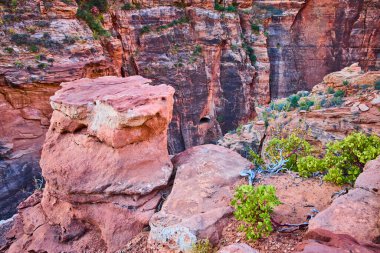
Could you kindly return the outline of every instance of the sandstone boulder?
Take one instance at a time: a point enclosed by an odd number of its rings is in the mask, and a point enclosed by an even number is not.
[[[50,99],[54,111],[42,154],[41,165],[46,182],[42,198],[31,198],[19,206],[19,226],[15,226],[12,233],[14,242],[8,252],[39,251],[56,252],[114,252],[122,247],[147,225],[161,198],[159,190],[166,186],[172,173],[172,166],[167,149],[167,129],[171,118],[174,89],[166,85],[150,86],[150,80],[137,76],[127,78],[105,77],[94,79],[83,79],[62,84],[62,88]]]
[[[310,221],[309,230],[311,232],[317,229],[324,229],[339,234],[347,234],[361,242],[378,242],[380,233],[380,222],[379,218],[380,210],[380,196],[378,192],[380,168],[380,158],[367,163],[365,170],[358,178],[354,189],[349,191],[346,195],[341,196],[334,200],[332,204],[326,209],[318,214]]]
[[[198,239],[209,239],[212,243],[216,243],[219,239],[226,219],[233,211],[230,203],[234,190],[234,185],[240,177],[239,175],[240,171],[249,166],[249,162],[238,154],[232,151],[222,147],[213,145],[202,145],[187,150],[174,157],[172,161],[177,172],[172,191],[162,208],[158,213],[154,214],[150,221],[151,230],[149,235],[148,246],[158,252],[171,252],[188,251]]]

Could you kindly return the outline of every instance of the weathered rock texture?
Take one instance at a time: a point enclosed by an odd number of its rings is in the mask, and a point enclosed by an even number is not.
[[[77,4],[74,0],[32,1],[19,0],[14,7],[10,1],[1,2],[0,53],[0,144],[1,192],[5,197],[0,200],[0,217],[10,216],[19,200],[33,191],[33,177],[38,176],[40,151],[52,111],[48,105],[48,99],[58,88],[59,83],[87,77],[93,78],[108,75],[121,75],[126,76],[139,74],[152,79],[154,84],[166,83],[176,89],[173,120],[169,128],[169,149],[171,153],[176,153],[192,146],[216,141],[226,131],[236,128],[240,122],[253,117],[255,104],[269,103],[271,97],[281,97],[301,89],[310,89],[326,74],[354,62],[359,62],[366,69],[373,69],[379,66],[376,49],[379,43],[379,0],[353,1],[302,0],[270,1],[231,0],[219,1],[222,6],[230,6],[234,3],[238,4],[237,12],[222,12],[214,10],[214,0],[156,1],[151,0],[125,1],[109,1],[109,10],[102,14],[105,28],[113,35],[96,40],[85,22],[76,19]],[[128,3],[133,5],[140,4],[140,9],[122,10],[123,5]],[[31,44],[37,44],[39,48],[33,48]]]
[[[241,170],[249,166],[250,162],[240,156],[236,153],[225,148],[209,144],[191,148],[181,153],[172,159],[176,171],[176,175],[173,187],[171,193],[159,212],[153,215],[149,223],[151,230],[149,236],[148,246],[156,252],[174,252],[187,251],[191,250],[192,244],[196,243],[197,239],[209,239],[211,243],[216,244],[219,240],[227,217],[231,215],[233,210],[230,203],[234,190],[234,185],[240,178],[239,174]]]
[[[380,180],[380,157],[375,160],[368,162],[355,183],[355,188],[351,190],[346,194],[334,200],[331,206],[320,213],[310,221],[309,227],[309,231],[312,231],[316,229],[324,229],[339,234],[347,234],[359,241],[364,242],[369,242],[378,243],[380,232],[379,216],[380,210],[380,196],[379,192]]]
[[[321,0],[293,1],[256,1],[260,6],[273,14],[268,22],[268,51],[271,64],[270,73],[271,97],[283,97],[303,89],[310,89],[316,84],[320,82],[323,76],[331,72],[339,70],[355,62],[359,62],[365,70],[379,68],[380,64],[378,53],[378,46],[380,42],[379,24],[380,18],[380,2],[376,0],[356,1],[337,1]]]
[[[51,103],[54,110],[42,153],[41,165],[46,184],[43,194],[39,191],[19,206],[19,218],[10,237],[14,241],[8,252],[38,252],[42,251],[53,252],[63,251],[72,252],[114,252],[122,247],[147,225],[161,198],[159,190],[166,186],[172,173],[172,166],[167,149],[167,128],[171,119],[174,89],[166,85],[150,86],[150,80],[137,76],[127,78],[105,77],[94,79],[82,79],[62,84],[62,89],[51,98]]]
[[[120,72],[120,68],[107,51],[102,46],[100,41],[94,39],[92,32],[85,24],[75,18],[77,8],[76,4],[68,5],[60,1],[49,2],[50,6],[47,10],[43,1],[18,1],[19,5],[13,9],[0,2],[0,41],[1,45],[0,56],[0,193],[0,219],[9,217],[15,212],[17,204],[34,190],[34,177],[40,177],[39,159],[46,132],[48,128],[52,110],[49,104],[49,99],[59,87],[60,82],[75,80],[85,77],[93,78],[105,75],[116,75]],[[120,40],[108,39],[119,45],[118,50],[122,50]]]

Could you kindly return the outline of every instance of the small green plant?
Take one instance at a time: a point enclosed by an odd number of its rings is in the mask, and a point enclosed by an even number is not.
[[[3,48],[5,49],[3,50],[9,54],[13,54],[14,53],[14,49],[11,47],[5,47],[7,48]]]
[[[299,104],[298,103],[300,99],[300,96],[298,95],[292,94],[294,95],[289,96],[287,100],[291,103],[290,104],[291,108],[295,108],[299,107]]]
[[[380,79],[376,81],[374,85],[375,89],[376,90],[380,90]]]
[[[338,90],[334,93],[334,97],[344,97],[345,93],[343,90]]]
[[[44,63],[39,63],[37,66],[38,68],[42,70],[47,68],[48,66],[48,64]]]
[[[344,99],[343,101],[342,97],[335,97],[335,95],[332,99],[331,97],[330,104],[331,107],[340,106],[344,103]]]
[[[260,26],[259,25],[255,23],[251,23],[251,29],[254,33],[258,34],[260,31]]]
[[[21,69],[25,66],[24,65],[20,60],[18,60],[14,62],[14,66],[19,69]]]
[[[29,51],[33,53],[35,53],[39,52],[39,47],[36,45],[30,45],[29,47]]]
[[[140,33],[142,34],[149,33],[151,30],[149,26],[143,26],[141,29]]]
[[[276,195],[276,189],[270,185],[260,185],[256,187],[249,185],[242,185],[236,189],[234,196],[230,204],[235,208],[234,215],[236,219],[242,222],[238,230],[245,231],[247,240],[255,240],[268,235],[273,231],[271,220],[271,215],[275,207],[281,204]]]
[[[328,87],[327,90],[327,94],[334,94],[335,92],[334,88],[330,87]]]
[[[246,43],[243,43],[242,46],[248,56],[250,60],[252,65],[255,65],[257,60],[257,58],[255,54],[254,49]]]
[[[203,240],[198,240],[192,247],[191,252],[194,253],[212,253],[213,249],[213,247],[211,243],[210,243],[208,239],[201,239]]]
[[[299,104],[299,108],[300,110],[304,110],[309,111],[311,106],[312,106],[316,103],[314,101],[307,99],[302,100]]]
[[[248,158],[252,163],[253,164],[257,167],[264,165],[264,161],[261,157],[260,155],[259,155],[251,149],[249,149],[248,152]]]
[[[349,85],[349,81],[347,80],[345,80],[342,82],[344,86],[348,86]]]
[[[102,25],[102,21],[103,17],[101,13],[102,13],[106,12],[108,8],[108,4],[107,0],[90,0],[86,1],[82,0],[78,0],[78,4],[77,17],[85,21],[94,33],[94,37],[99,36],[110,37],[111,35],[108,31],[104,29]],[[93,8],[96,8],[99,12],[99,14],[94,14],[92,11]]]
[[[237,128],[236,131],[236,133],[240,136],[242,132],[243,126],[241,123]]]

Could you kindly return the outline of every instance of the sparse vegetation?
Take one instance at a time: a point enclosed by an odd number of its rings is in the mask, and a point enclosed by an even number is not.
[[[348,80],[344,80],[343,83],[344,86],[348,86],[349,85],[349,81]]]
[[[256,187],[249,185],[242,185],[235,190],[235,195],[230,204],[235,208],[234,215],[236,219],[242,222],[238,230],[245,231],[247,240],[255,240],[269,235],[273,230],[271,219],[271,215],[273,212],[274,207],[278,206],[280,202],[276,195],[276,189],[270,185],[260,185]]]
[[[93,0],[85,1],[81,0],[78,4],[77,17],[85,21],[94,33],[94,37],[101,36],[109,37],[111,35],[108,31],[104,29],[101,22],[103,18],[102,13],[106,12],[108,8],[108,4],[106,0]]]
[[[124,10],[130,10],[141,9],[141,4],[139,3],[127,3],[123,5],[121,9]]]
[[[14,49],[11,47],[5,47],[4,50],[6,52],[9,54],[13,54],[14,53]]]
[[[212,253],[213,251],[213,247],[207,238],[202,240],[198,240],[192,247],[191,252],[194,253]]]
[[[380,138],[374,134],[369,136],[363,133],[357,132],[346,136],[343,140],[331,142],[327,144],[327,148],[325,156],[321,159],[312,156],[308,156],[301,158],[297,161],[297,166],[300,176],[309,177],[318,172],[322,173],[327,172],[323,179],[338,184],[353,183],[361,172],[365,164],[366,163],[380,155]]]
[[[330,87],[328,87],[327,90],[327,94],[334,94],[335,92],[334,88]]]
[[[297,162],[298,158],[306,156],[311,154],[312,150],[312,146],[304,139],[304,136],[299,135],[295,133],[291,133],[289,136],[285,137],[278,138],[278,137],[273,138],[269,141],[265,151],[267,156],[269,160],[273,161],[275,160],[279,160],[282,158],[289,160],[286,162],[285,167],[286,168],[293,171],[297,171]]]
[[[344,97],[345,93],[343,90],[338,90],[334,93],[334,97]]]
[[[251,23],[251,29],[254,33],[258,34],[260,31],[260,26],[259,25],[255,23]]]
[[[238,6],[237,2],[235,1],[230,5],[226,5],[225,0],[222,0],[223,3],[221,5],[220,1],[216,0],[215,0],[214,4],[214,8],[216,11],[227,12],[237,12]]]
[[[380,90],[380,79],[376,81],[374,86],[375,88],[375,90]]]

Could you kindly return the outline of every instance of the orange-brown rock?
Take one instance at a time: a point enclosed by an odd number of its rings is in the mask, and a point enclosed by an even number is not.
[[[41,201],[35,196],[19,206],[19,219],[10,237],[14,241],[7,252],[41,251],[54,252],[62,251],[79,252],[115,252],[129,241],[147,225],[161,198],[159,190],[166,186],[172,173],[172,166],[167,149],[167,128],[171,119],[174,89],[166,85],[150,86],[150,80],[135,75],[127,78],[105,77],[94,79],[83,79],[62,84],[62,88],[51,99],[51,104],[54,110],[42,153],[41,165],[46,184]]]

